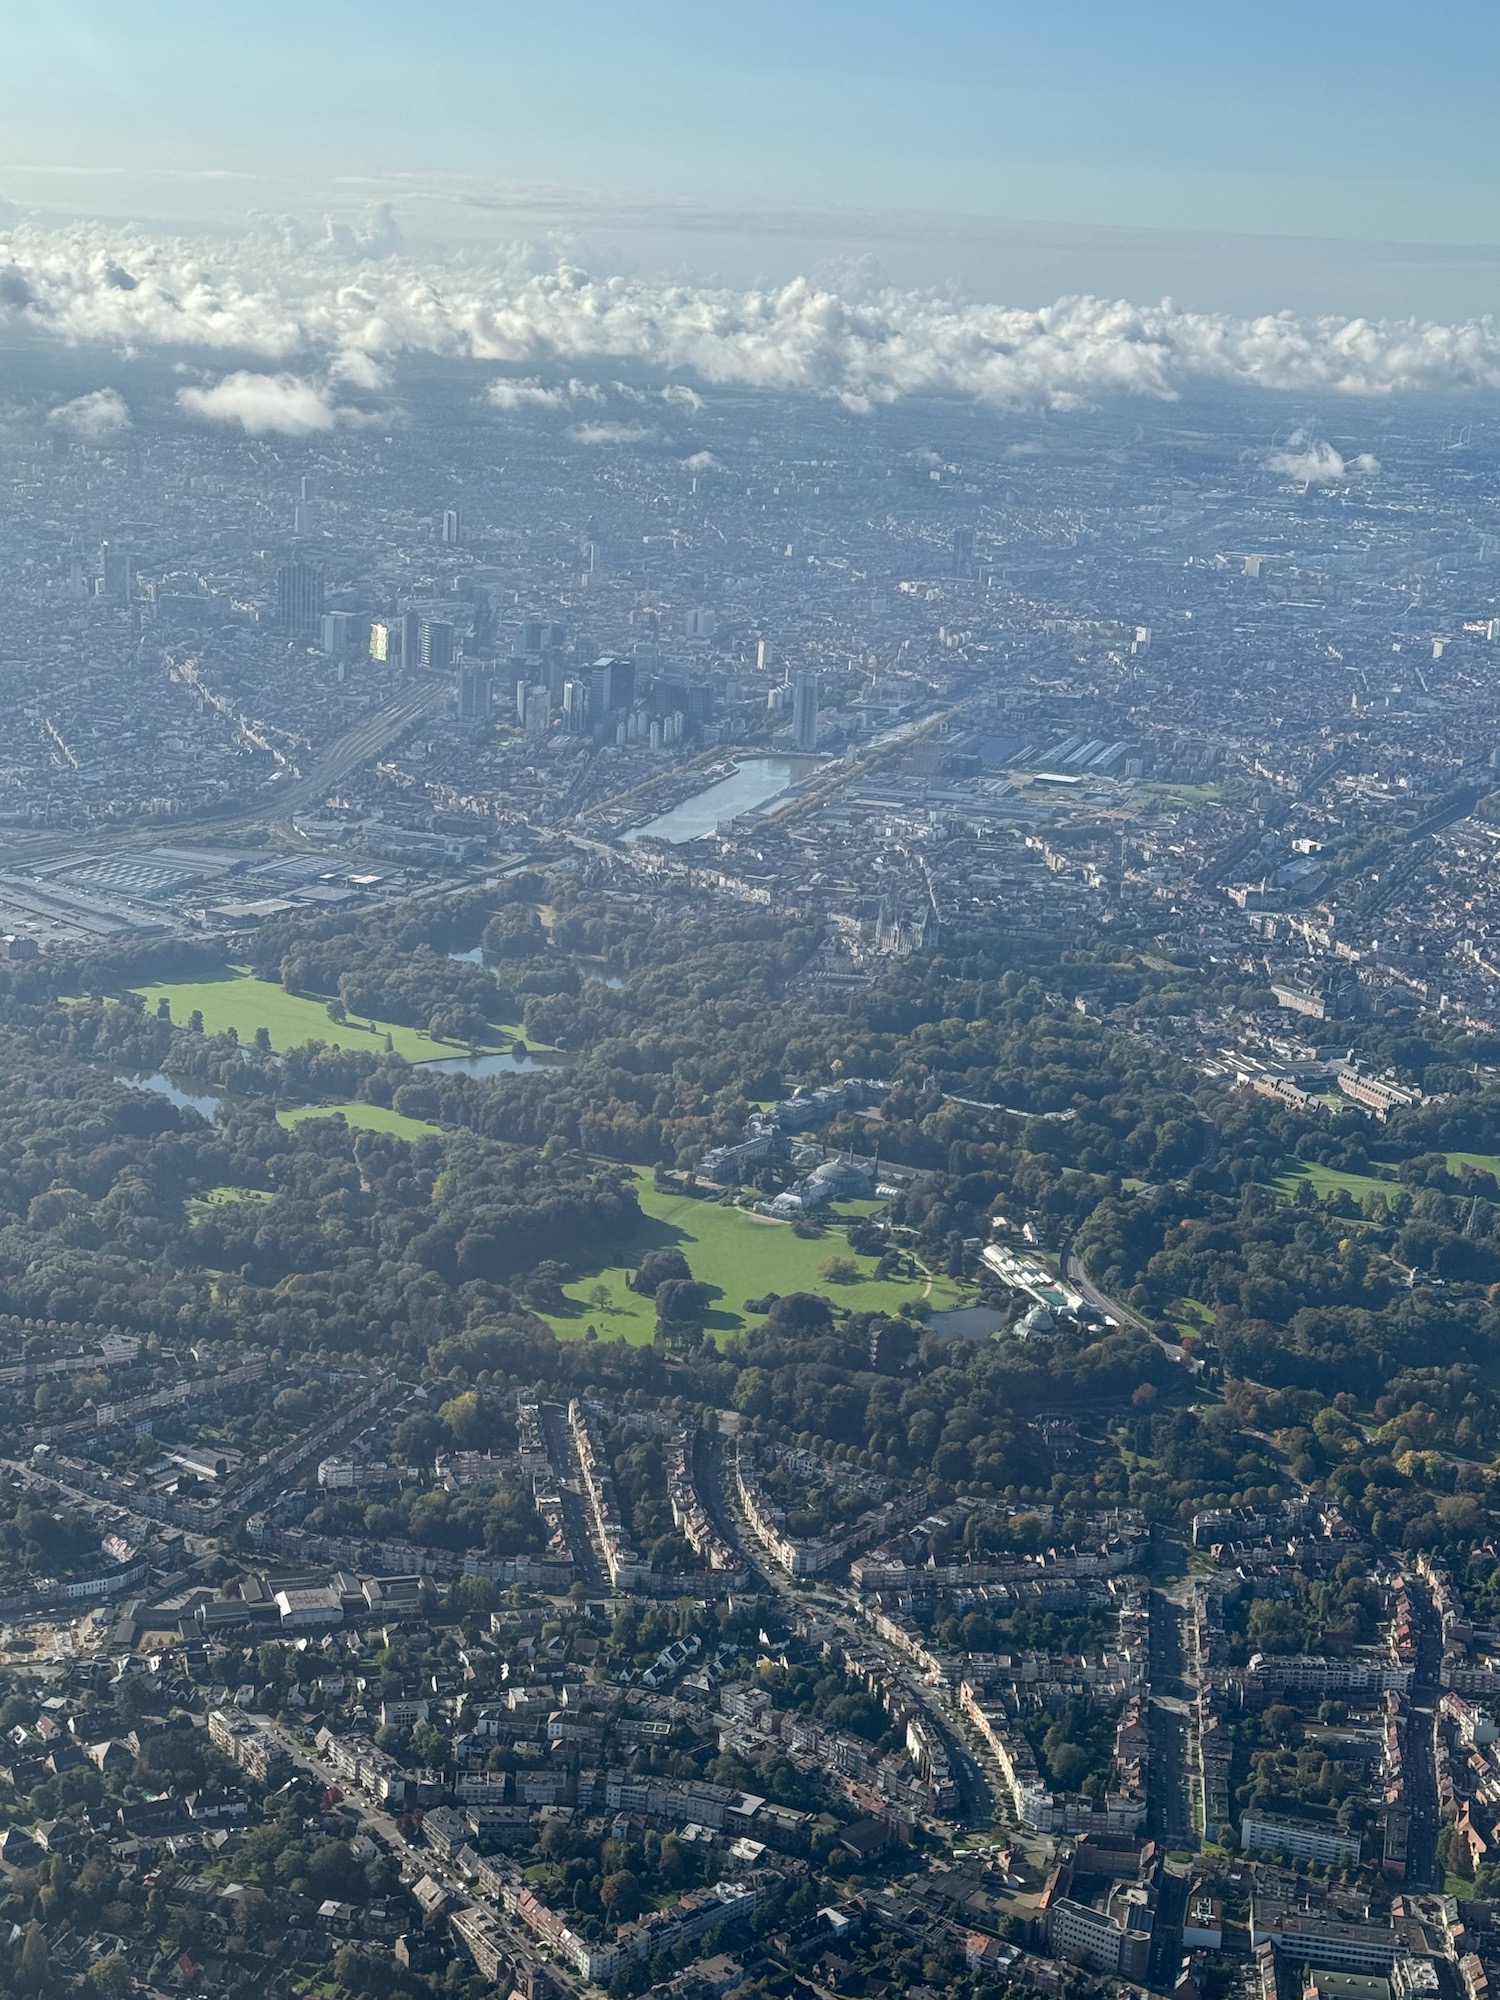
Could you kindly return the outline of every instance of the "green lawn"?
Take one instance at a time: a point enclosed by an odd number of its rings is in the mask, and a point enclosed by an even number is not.
[[[268,1204],[275,1200],[275,1195],[268,1190],[223,1185],[210,1189],[204,1197],[190,1199],[187,1204],[189,1213],[196,1215],[215,1207],[235,1203]]]
[[[257,1028],[266,1027],[278,1052],[311,1040],[348,1049],[383,1050],[387,1033],[396,1051],[413,1064],[466,1052],[461,1045],[439,1041],[420,1029],[378,1022],[373,1032],[367,1022],[334,1023],[323,1001],[286,992],[278,983],[260,980],[243,969],[226,969],[221,977],[195,982],[172,982],[138,988],[152,1013],[162,998],[168,1000],[174,1025],[185,1027],[194,1009],[201,1011],[206,1032],[220,1035],[233,1026],[242,1044],[252,1043]],[[493,1046],[505,1047],[512,1038],[502,1029],[495,1030]]]
[[[1335,1189],[1346,1191],[1358,1205],[1367,1195],[1378,1192],[1390,1199],[1398,1192],[1400,1184],[1394,1180],[1328,1168],[1316,1163],[1292,1162],[1272,1185],[1289,1200],[1294,1200],[1302,1183],[1310,1182],[1319,1202]]]
[[[712,1201],[656,1193],[650,1173],[637,1172],[637,1192],[645,1220],[633,1238],[621,1247],[623,1258],[564,1287],[571,1308],[563,1314],[543,1315],[560,1338],[580,1338],[591,1322],[601,1338],[646,1343],[654,1336],[655,1312],[650,1300],[629,1291],[627,1277],[646,1250],[674,1245],[683,1251],[695,1276],[715,1293],[709,1326],[710,1337],[720,1339],[750,1324],[743,1305],[748,1298],[803,1290],[817,1292],[839,1306],[855,1310],[893,1310],[903,1302],[924,1295],[926,1280],[881,1281],[872,1276],[877,1259],[853,1257],[863,1275],[857,1283],[829,1283],[819,1275],[827,1258],[853,1256],[836,1221],[822,1239],[799,1238],[788,1223],[768,1220]],[[945,1277],[932,1282],[930,1301],[936,1311],[963,1303],[964,1289]],[[609,1304],[601,1308],[589,1296],[601,1284],[609,1289]],[[870,1205],[849,1203],[843,1213]]]
[[[1211,1331],[1214,1323],[1214,1314],[1206,1304],[1192,1297],[1182,1296],[1171,1301],[1167,1309],[1168,1316],[1190,1329]]]
[[[346,1102],[332,1105],[311,1104],[277,1112],[278,1121],[289,1128],[310,1119],[342,1116],[351,1127],[387,1132],[411,1139],[439,1134],[442,1128],[433,1123],[406,1115],[387,1107],[359,1102]]]
[[[1290,1201],[1295,1199],[1299,1185],[1305,1181],[1310,1182],[1320,1202],[1334,1189],[1346,1190],[1358,1204],[1371,1192],[1381,1192],[1390,1200],[1404,1185],[1395,1176],[1394,1170],[1368,1175],[1342,1171],[1317,1164],[1289,1161],[1272,1186]],[[1491,1173],[1500,1181],[1500,1156],[1466,1152],[1450,1152],[1445,1155],[1449,1171],[1457,1176],[1465,1165]]]

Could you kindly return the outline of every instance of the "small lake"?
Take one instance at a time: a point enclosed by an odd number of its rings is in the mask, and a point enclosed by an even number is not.
[[[483,946],[477,946],[468,950],[450,952],[446,955],[451,962],[468,963],[479,965],[483,965]]]
[[[727,821],[766,804],[786,791],[813,767],[815,760],[803,758],[763,757],[743,759],[734,771],[655,819],[622,835],[622,844],[629,845],[648,837],[672,844],[680,844],[712,834],[720,822]]]
[[[117,1073],[116,1080],[131,1088],[148,1091],[164,1097],[180,1109],[191,1109],[210,1122],[216,1122],[221,1112],[221,1103],[218,1097],[207,1093],[184,1090],[162,1071],[148,1074]]]
[[[559,1055],[517,1055],[507,1051],[486,1053],[475,1056],[445,1058],[424,1062],[417,1066],[418,1071],[461,1074],[478,1077],[510,1073],[522,1073],[557,1067],[565,1058]]]
[[[612,990],[619,990],[623,985],[623,979],[611,970],[607,959],[600,957],[580,956],[577,961],[583,981],[601,984]]]

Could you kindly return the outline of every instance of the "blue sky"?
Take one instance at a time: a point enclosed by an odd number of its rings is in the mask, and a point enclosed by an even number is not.
[[[743,231],[774,210],[1032,219],[1052,226],[1459,246],[1500,244],[1500,174],[1489,129],[1491,84],[1500,54],[1500,9],[1451,0],[1396,6],[1389,0],[1266,0],[1254,8],[1178,0],[756,0],[753,6],[661,0],[454,0],[428,9],[380,0],[262,0],[258,5],[0,0],[0,196],[72,210],[229,219],[303,189],[313,195],[403,192],[452,177],[583,191],[592,198],[714,207]],[[1490,260],[1460,277],[1481,310],[1492,278]],[[998,283],[1016,248],[990,245]],[[1316,259],[1296,279],[1316,290]]]
[[[313,222],[389,199],[413,248],[544,239],[588,266],[732,284],[773,284],[806,272],[842,283],[855,259],[896,284],[957,287],[997,302],[1036,304],[1076,292],[1253,314],[1269,309],[1469,320],[1500,303],[1500,163],[1490,137],[1492,79],[1500,67],[1500,8],[1470,0],[1262,0],[1252,9],[1206,0],[735,0],[449,0],[439,6],[344,0],[197,0],[0,0],[0,208],[187,224],[235,224],[254,209]]]

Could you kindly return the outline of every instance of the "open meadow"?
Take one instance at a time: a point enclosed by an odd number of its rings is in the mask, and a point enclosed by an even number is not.
[[[383,1050],[388,1035],[394,1049],[412,1064],[463,1054],[464,1045],[440,1041],[422,1030],[405,1025],[363,1020],[333,1021],[323,1000],[287,992],[279,983],[259,979],[243,968],[226,968],[221,976],[204,980],[161,983],[137,988],[153,1013],[162,999],[167,1000],[175,1026],[185,1027],[195,1009],[201,1012],[206,1033],[221,1034],[233,1027],[242,1043],[249,1044],[261,1026],[269,1033],[273,1050],[280,1051],[314,1040],[346,1049]],[[504,1029],[497,1029],[487,1047],[504,1048],[511,1039]]]

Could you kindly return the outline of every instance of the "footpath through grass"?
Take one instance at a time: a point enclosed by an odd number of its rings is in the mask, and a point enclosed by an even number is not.
[[[647,1250],[674,1246],[682,1250],[696,1278],[714,1294],[708,1328],[710,1339],[721,1340],[761,1316],[745,1312],[745,1300],[796,1291],[816,1292],[840,1308],[889,1311],[928,1292],[926,1279],[879,1280],[874,1275],[877,1259],[852,1253],[836,1218],[822,1238],[799,1238],[790,1224],[767,1219],[709,1200],[656,1192],[650,1172],[638,1171],[635,1179],[644,1221],[611,1263],[563,1288],[569,1307],[562,1313],[542,1315],[562,1339],[581,1338],[592,1323],[600,1338],[647,1344],[655,1334],[653,1301],[629,1290],[628,1277]],[[945,1277],[932,1280],[929,1300],[934,1310],[947,1310],[964,1301],[964,1288]],[[822,1266],[833,1256],[854,1262],[861,1276],[842,1284],[822,1277]]]
[[[222,1034],[232,1027],[242,1044],[252,1044],[257,1029],[265,1027],[277,1052],[314,1040],[345,1049],[383,1051],[388,1035],[394,1049],[411,1064],[464,1054],[468,1045],[441,1041],[415,1027],[377,1021],[372,1029],[368,1020],[337,1022],[329,1017],[326,1001],[285,991],[278,982],[259,979],[243,968],[226,968],[221,976],[203,980],[160,983],[138,988],[151,1013],[165,997],[175,1026],[184,1028],[195,1010],[201,1012],[206,1033]],[[489,1050],[509,1047],[514,1032],[497,1026],[483,1046]]]

